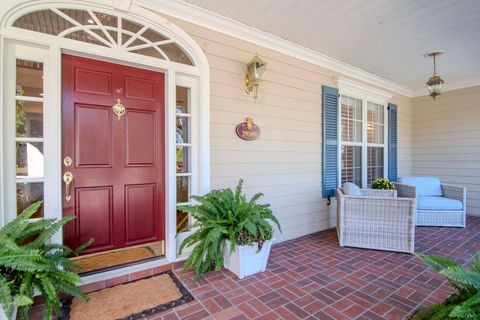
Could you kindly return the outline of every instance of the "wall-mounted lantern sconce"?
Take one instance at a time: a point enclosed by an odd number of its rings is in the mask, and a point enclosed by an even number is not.
[[[256,53],[252,60],[247,64],[247,73],[245,79],[245,83],[244,88],[246,93],[249,95],[253,94],[254,100],[256,100],[258,93],[258,86],[260,82],[263,78],[266,72],[266,63],[259,57],[257,53]]]

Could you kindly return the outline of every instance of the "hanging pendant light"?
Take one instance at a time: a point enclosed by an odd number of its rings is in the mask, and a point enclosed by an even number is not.
[[[443,51],[432,51],[434,52],[430,52],[425,55],[427,57],[433,57],[434,68],[434,72],[432,77],[430,77],[426,83],[430,93],[430,95],[435,101],[437,97],[437,96],[441,95],[442,87],[444,83],[443,79],[442,79],[437,75],[436,70],[436,56],[440,55],[444,53]]]

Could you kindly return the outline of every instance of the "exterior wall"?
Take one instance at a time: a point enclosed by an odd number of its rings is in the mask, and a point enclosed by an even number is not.
[[[205,52],[209,61],[211,74],[211,188],[234,187],[239,179],[243,177],[246,194],[250,196],[257,192],[265,193],[264,201],[270,204],[281,222],[284,233],[275,235],[278,242],[333,227],[335,223],[335,200],[330,207],[322,197],[322,116],[321,93],[322,85],[335,86],[335,79],[339,74],[280,53],[216,32],[172,18],[167,17],[194,38]],[[410,98],[395,95],[391,102],[399,105],[399,173],[405,175],[410,174],[411,158],[411,109]],[[267,74],[264,81],[260,84],[257,102],[243,93],[242,86],[246,63],[252,58],[256,51],[267,64]],[[253,117],[254,121],[261,127],[262,135],[258,140],[250,142],[243,141],[236,136],[234,129],[237,124],[244,121],[247,116]]]
[[[467,215],[480,215],[480,86],[450,91],[443,94],[434,102],[432,98],[428,96],[413,98],[413,117],[412,121],[414,141],[412,150],[413,158],[412,173],[416,175],[427,175],[438,176],[443,182],[467,186]]]

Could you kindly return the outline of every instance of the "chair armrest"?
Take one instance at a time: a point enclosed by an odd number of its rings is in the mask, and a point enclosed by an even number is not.
[[[387,197],[389,198],[357,197],[353,196],[344,198],[343,209],[350,212],[350,215],[361,216],[366,219],[371,218],[377,220],[379,219],[383,221],[393,221],[400,216],[404,219],[411,218],[412,223],[415,224],[415,219],[416,199],[412,198],[395,198]]]
[[[418,194],[417,193],[417,188],[414,186],[398,183],[394,183],[395,187],[397,191],[398,197],[407,198],[414,198],[416,199]]]
[[[441,184],[441,186],[444,196],[447,198],[458,200],[463,202],[464,204],[466,201],[466,188],[462,186],[453,185],[449,184]]]
[[[361,190],[362,196],[368,197],[383,198],[396,198],[397,196],[397,190],[387,190],[369,189],[363,189]]]

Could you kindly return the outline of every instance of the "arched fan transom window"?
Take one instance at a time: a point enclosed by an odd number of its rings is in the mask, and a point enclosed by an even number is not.
[[[129,52],[165,60],[193,66],[194,64],[190,58],[175,41],[147,26],[144,26],[120,16],[98,12],[91,10],[67,9],[59,9],[53,8],[33,12],[23,15],[14,22],[13,26],[20,28],[97,45],[110,48],[117,48]]]

